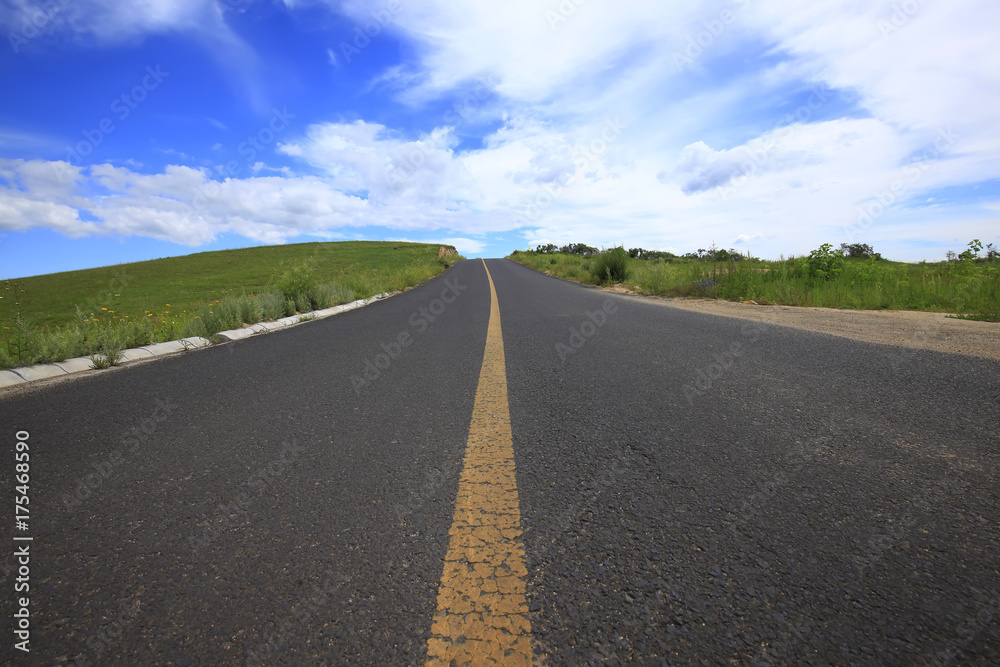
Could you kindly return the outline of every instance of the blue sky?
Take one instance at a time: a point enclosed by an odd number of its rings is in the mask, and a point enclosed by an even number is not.
[[[822,243],[865,242],[893,260],[938,260],[975,238],[1000,243],[1000,50],[1000,6],[988,0],[796,3],[788,0],[662,1],[615,4],[581,0],[454,3],[447,0],[146,0],[129,4],[103,0],[6,0],[0,9],[0,245],[0,279],[224,248],[317,240],[388,239],[454,243],[466,256],[500,256],[541,243],[638,246],[684,253],[713,243],[770,258],[806,253]]]

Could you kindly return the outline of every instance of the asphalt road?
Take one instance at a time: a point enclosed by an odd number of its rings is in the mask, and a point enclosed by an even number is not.
[[[786,328],[700,314],[552,279],[505,260],[489,260],[501,315],[509,411],[526,567],[525,589],[535,661],[550,664],[1000,664],[1000,362],[858,342]],[[243,341],[0,395],[0,424],[4,430],[0,481],[11,512],[5,532],[0,659],[4,664],[421,664],[427,653],[490,319],[490,288],[479,260],[459,262],[438,279],[370,307]],[[15,444],[18,431],[29,432],[30,512],[27,531],[15,530]],[[30,595],[30,654],[15,650],[19,596]],[[16,593],[17,550],[30,543],[30,593]]]

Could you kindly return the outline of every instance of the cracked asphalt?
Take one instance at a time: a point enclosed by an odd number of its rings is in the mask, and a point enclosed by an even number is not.
[[[552,279],[507,260],[489,260],[502,322],[511,440],[527,575],[524,584],[536,664],[1000,664],[1000,361],[863,342],[764,323],[706,315]],[[65,381],[0,392],[0,422],[5,430],[0,478],[7,499],[13,498],[15,432],[31,433],[31,654],[14,651],[13,516],[1,562],[4,664],[421,664],[426,660],[490,320],[490,290],[481,261],[459,261],[440,278],[368,307],[274,333]]]

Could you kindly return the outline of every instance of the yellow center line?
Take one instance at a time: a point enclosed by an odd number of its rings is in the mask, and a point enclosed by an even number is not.
[[[507,393],[504,352],[497,295],[491,276],[483,260],[490,286],[491,306],[486,345],[477,390],[446,557],[428,647],[428,665],[475,664],[531,665],[530,631],[525,594],[525,552],[522,537]]]

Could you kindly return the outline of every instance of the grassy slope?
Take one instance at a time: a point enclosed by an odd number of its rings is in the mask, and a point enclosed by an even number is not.
[[[100,268],[50,274],[0,282],[0,320],[9,323],[17,313],[13,283],[19,283],[25,294],[21,304],[21,315],[37,325],[58,326],[72,322],[78,305],[86,312],[102,313],[101,308],[134,318],[142,318],[147,311],[157,314],[191,312],[199,305],[230,295],[260,291],[273,282],[282,272],[303,261],[313,263],[319,282],[331,281],[354,290],[359,299],[386,288],[384,282],[399,283],[410,272],[415,277],[433,266],[433,275],[444,268],[437,259],[438,245],[424,244],[355,241],[331,243],[310,243],[208,252]]]

